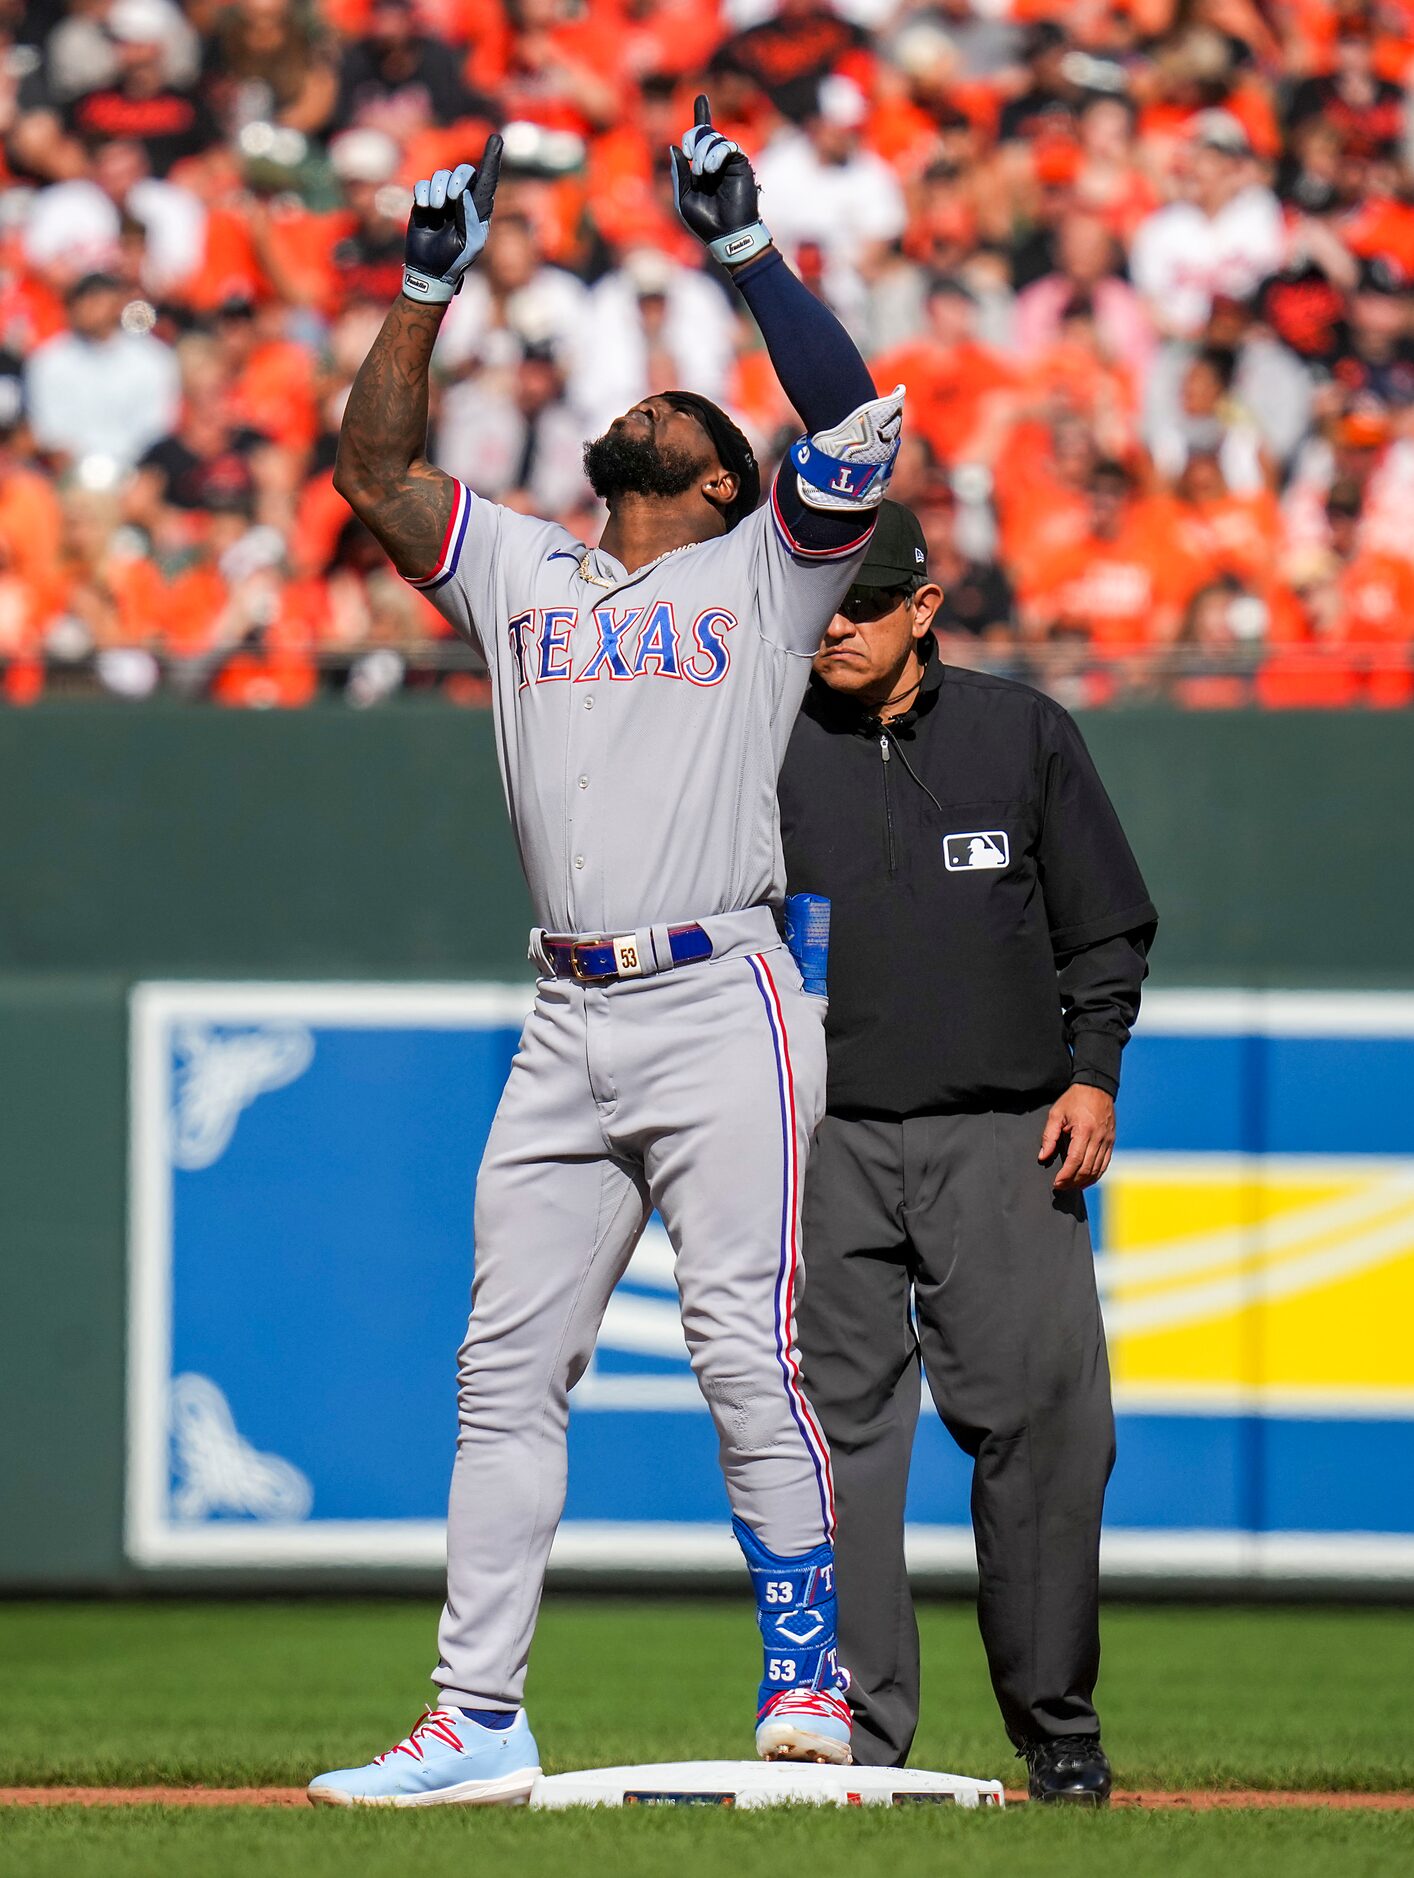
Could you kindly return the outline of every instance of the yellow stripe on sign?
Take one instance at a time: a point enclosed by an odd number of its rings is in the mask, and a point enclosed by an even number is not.
[[[1116,1384],[1155,1387],[1213,1386],[1243,1392],[1329,1390],[1334,1408],[1342,1391],[1414,1391],[1414,1344],[1406,1328],[1414,1318],[1414,1160],[1177,1154],[1118,1157],[1105,1183],[1105,1250],[1097,1262]]]

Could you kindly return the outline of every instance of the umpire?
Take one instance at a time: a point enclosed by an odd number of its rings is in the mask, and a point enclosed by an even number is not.
[[[1083,1190],[1104,1175],[1114,1139],[1114,1097],[1158,916],[1075,724],[1057,704],[1021,684],[941,664],[930,626],[942,592],[927,579],[924,534],[910,510],[885,501],[868,555],[825,637],[781,774],[779,801],[789,889],[830,899],[828,1107],[813,1148],[804,1200],[806,1282],[797,1325],[809,1394],[825,1425],[835,1464],[841,1659],[851,1668],[855,1760],[866,1765],[902,1764],[917,1729],[919,1642],[903,1551],[905,1495],[923,1372],[943,1423],[973,1463],[972,1511],[979,1570],[979,1624],[1006,1731],[1027,1762],[1033,1799],[1105,1802],[1111,1781],[1092,1698],[1098,1671],[1098,1549],[1104,1491],[1114,1458],[1114,1422]]]

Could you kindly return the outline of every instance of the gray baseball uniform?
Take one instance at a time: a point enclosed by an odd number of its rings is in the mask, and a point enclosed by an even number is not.
[[[732,1509],[773,1553],[790,1558],[828,1541],[833,1519],[827,1448],[799,1385],[793,1326],[802,1166],[824,1102],[823,1001],[807,996],[773,917],[784,883],[775,780],[823,629],[849,583],[865,542],[823,551],[796,543],[774,498],[722,537],[675,550],[632,574],[601,549],[587,550],[564,529],[493,506],[459,486],[439,565],[420,585],[459,630],[479,641],[490,670],[504,790],[538,922],[531,952],[543,972],[477,1181],[474,1310],[460,1362],[460,1433],[450,1499],[448,1599],[440,1634],[442,1701],[478,1709],[518,1706],[549,1548],[564,1504],[567,1394],[587,1365],[608,1300],[655,1205],[674,1245],[686,1343],[717,1428]],[[549,976],[545,935],[611,938],[622,979],[599,986]],[[712,956],[674,969],[670,927],[704,927]]]

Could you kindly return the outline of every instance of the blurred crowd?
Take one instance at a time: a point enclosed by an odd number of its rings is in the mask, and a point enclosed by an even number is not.
[[[678,384],[718,399],[774,458],[795,431],[754,327],[674,213],[664,153],[707,88],[717,122],[755,158],[765,217],[788,260],[854,332],[881,386],[908,385],[908,436],[892,490],[925,520],[947,658],[1028,677],[1074,705],[1164,697],[1190,705],[1406,705],[1414,695],[1414,0],[327,0],[0,0],[0,702],[100,688],[129,697],[164,690],[240,706],[297,705],[328,694],[367,704],[412,687],[484,700],[478,660],[392,569],[331,488],[336,433],[352,376],[398,286],[411,182],[505,131],[506,157],[491,244],[449,312],[435,357],[432,456],[485,494],[595,538],[602,521],[581,474],[581,443],[648,390]]]

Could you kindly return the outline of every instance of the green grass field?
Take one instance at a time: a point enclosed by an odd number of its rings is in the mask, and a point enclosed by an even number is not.
[[[969,1878],[1198,1874],[1384,1874],[1414,1869],[1414,1814],[1274,1813],[1058,1815],[1037,1810],[966,1816],[949,1809],[718,1815],[701,1809],[559,1816],[452,1809],[427,1814],[62,1809],[0,1812],[0,1874],[258,1874],[266,1878],[492,1871],[576,1878],[580,1866],[612,1867],[616,1878],[659,1872],[756,1874],[966,1871]],[[435,1610],[423,1601],[0,1605],[0,1784],[303,1784],[315,1770],[365,1759],[409,1726],[423,1698]],[[1124,1608],[1109,1611],[1101,1699],[1109,1745],[1122,1786],[1414,1790],[1414,1615],[1402,1611]],[[647,1603],[547,1600],[532,1671],[530,1707],[547,1770],[625,1761],[750,1755],[750,1695],[759,1663],[748,1609],[735,1602],[671,1601]],[[1018,1774],[994,1712],[970,1610],[939,1604],[924,1608],[925,1718],[914,1762],[1015,1781]]]

